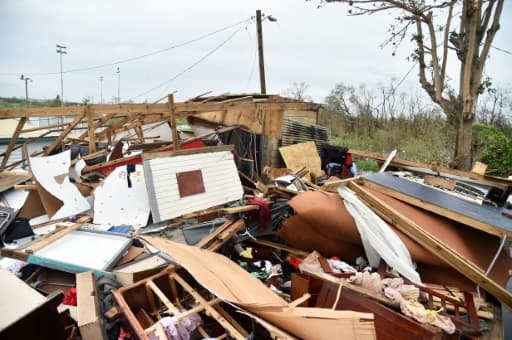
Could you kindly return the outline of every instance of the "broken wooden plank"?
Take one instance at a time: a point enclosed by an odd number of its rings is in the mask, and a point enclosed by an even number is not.
[[[82,121],[85,116],[85,112],[83,112],[75,118],[57,138],[45,151],[44,153],[45,155],[49,155],[64,139],[74,128],[77,125]]]
[[[48,235],[40,241],[29,247],[23,250],[28,254],[32,254],[39,250],[56,241],[66,235],[76,230],[81,229],[82,225],[90,221],[92,217],[84,216],[76,221],[76,223],[68,227],[61,229],[54,233]]]

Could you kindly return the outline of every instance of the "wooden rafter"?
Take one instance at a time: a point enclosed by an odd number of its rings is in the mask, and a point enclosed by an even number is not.
[[[64,139],[75,127],[77,125],[83,120],[86,114],[87,113],[83,112],[73,120],[68,126],[57,138],[45,151],[45,155],[49,155]]]
[[[22,117],[19,121],[7,148],[3,157],[0,169],[4,169],[6,166],[9,159],[11,153],[16,144],[18,136],[19,136],[27,119],[26,117]]]

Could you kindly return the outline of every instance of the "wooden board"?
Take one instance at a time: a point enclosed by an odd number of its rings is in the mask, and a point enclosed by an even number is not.
[[[480,206],[458,198],[435,189],[394,176],[388,173],[367,175],[363,179],[368,186],[407,203],[435,213],[453,220],[483,231],[500,237],[503,235],[512,236],[512,224],[509,218],[501,214],[504,208],[498,208],[485,204]]]
[[[18,171],[14,170],[12,171],[4,171],[0,172],[0,192],[6,191],[14,187],[15,185],[26,182],[32,178],[32,176],[29,172],[23,171]]]
[[[294,170],[299,169],[305,166],[315,177],[321,176],[325,173],[321,168],[321,160],[317,150],[314,142],[310,141],[310,142],[301,143],[283,147],[279,148],[279,151],[286,165],[286,167]]]

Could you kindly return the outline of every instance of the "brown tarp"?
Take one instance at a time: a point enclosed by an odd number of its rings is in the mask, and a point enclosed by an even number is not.
[[[309,308],[293,307],[273,292],[261,282],[229,259],[219,254],[195,247],[173,242],[166,239],[155,237],[140,237],[144,240],[168,255],[178,264],[188,271],[199,283],[221,299],[233,303],[296,336],[305,339],[331,339],[342,334],[345,339],[376,339],[372,314],[347,311],[338,311],[321,308]]]

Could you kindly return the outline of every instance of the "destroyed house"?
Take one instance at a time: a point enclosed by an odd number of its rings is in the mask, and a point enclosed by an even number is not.
[[[395,151],[382,155],[330,144],[326,128],[318,125],[318,105],[272,95],[246,94],[209,96],[205,94],[177,103],[171,94],[160,103],[5,109],[0,110],[4,140],[0,178],[0,239],[2,243],[0,263],[0,338],[39,339],[198,339],[210,338],[259,339],[506,339],[511,337],[510,244],[512,209],[509,198],[512,180],[489,175],[481,163],[470,172],[401,159]],[[381,165],[379,172],[359,176],[354,162],[358,158],[373,159]],[[28,125],[31,118],[57,117],[58,123],[38,127]]]

